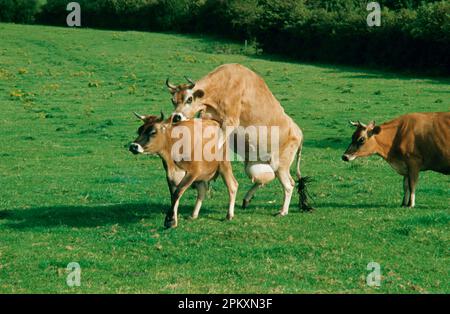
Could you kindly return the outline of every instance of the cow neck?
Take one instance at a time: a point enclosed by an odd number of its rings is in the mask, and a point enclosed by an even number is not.
[[[171,159],[170,152],[162,152],[158,154],[160,157],[161,158],[165,161],[166,165],[170,168],[176,165],[172,158]]]
[[[380,125],[381,130],[380,134],[374,136],[374,138],[377,144],[377,149],[376,153],[382,157],[383,159],[387,160],[390,151],[396,135],[398,128],[395,122],[389,122],[384,124]]]
[[[174,164],[173,163],[173,159],[172,161],[171,155],[172,143],[170,137],[168,137],[167,142],[167,149],[165,149],[161,150],[158,154],[166,163],[168,165]],[[170,133],[171,132],[167,133],[170,134]]]

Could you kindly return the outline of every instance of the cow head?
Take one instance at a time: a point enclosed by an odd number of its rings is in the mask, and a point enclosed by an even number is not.
[[[183,120],[195,118],[196,114],[205,109],[205,105],[203,104],[202,99],[204,95],[204,91],[200,89],[194,90],[196,83],[189,78],[185,77],[188,82],[187,84],[183,84],[176,86],[170,83],[168,78],[166,81],[166,84],[172,96],[172,102],[175,108],[173,115],[173,122],[175,123]]]
[[[136,117],[145,123],[137,130],[138,136],[130,146],[129,149],[133,154],[155,154],[159,152],[163,148],[166,141],[164,136],[162,136],[166,129],[166,125],[163,123],[164,117],[162,112],[160,117],[152,115],[141,115],[134,113]]]
[[[355,126],[356,130],[352,136],[352,141],[343,155],[342,158],[345,161],[351,161],[359,157],[363,157],[371,155],[375,153],[375,148],[377,145],[375,138],[375,136],[381,132],[381,128],[375,125],[375,122],[373,121],[366,125],[360,122],[351,122],[350,120],[351,125]]]

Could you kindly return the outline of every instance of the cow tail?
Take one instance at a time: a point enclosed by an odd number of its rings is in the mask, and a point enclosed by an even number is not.
[[[301,176],[300,165],[303,142],[303,140],[297,151],[296,158],[297,158],[296,165],[296,174],[298,182],[297,183],[297,190],[299,194],[299,206],[300,210],[306,211],[310,211],[314,209],[310,206],[308,200],[308,195],[310,198],[310,196],[307,189],[307,182],[311,182],[311,178],[307,176],[303,177]]]

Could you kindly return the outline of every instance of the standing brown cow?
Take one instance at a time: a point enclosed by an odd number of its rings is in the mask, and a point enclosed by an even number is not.
[[[282,216],[287,215],[295,183],[290,174],[290,168],[296,156],[297,158],[296,174],[299,181],[300,202],[301,208],[307,210],[311,209],[306,200],[305,185],[306,179],[301,177],[300,164],[302,145],[304,140],[302,131],[292,119],[287,115],[262,78],[248,68],[238,64],[226,64],[219,67],[201,79],[197,82],[188,79],[189,83],[176,86],[165,81],[172,95],[172,100],[175,110],[173,117],[174,121],[190,119],[200,112],[205,116],[212,118],[220,122],[223,130],[227,132],[225,138],[231,135],[230,128],[257,126],[263,126],[268,128],[279,127],[279,148],[277,152],[270,151],[270,166],[284,188],[284,203],[278,214]],[[261,180],[255,180],[254,185],[245,196],[243,204],[244,207],[249,203],[257,189],[263,185]],[[248,144],[258,149],[258,142],[249,142]],[[249,166],[246,159],[246,169],[251,169],[252,165]],[[251,171],[246,172],[251,176]]]
[[[351,161],[357,158],[377,154],[385,160],[404,178],[403,182],[404,190],[403,206],[415,207],[415,190],[420,171],[430,170],[448,175],[450,174],[450,112],[438,112],[436,113],[415,113],[404,115],[378,126],[372,121],[368,125],[358,122],[350,122],[357,128],[352,137],[352,141],[342,157],[343,161]]]
[[[172,119],[164,121],[162,117],[156,121],[152,116],[142,116],[144,125],[139,128],[139,135],[130,146],[130,151],[135,154],[143,153],[159,155],[169,167],[167,175],[168,179],[173,171],[183,171],[184,175],[179,182],[175,182],[176,186],[174,191],[171,194],[171,210],[166,214],[165,225],[167,228],[176,227],[178,223],[177,215],[180,200],[185,191],[193,184],[197,184],[198,196],[197,202],[192,217],[197,218],[208,182],[214,179],[220,174],[226,184],[229,194],[229,205],[227,219],[230,220],[234,217],[234,206],[238,187],[238,183],[233,175],[230,161],[224,158],[220,159],[208,159],[202,158],[198,161],[195,157],[196,149],[200,148],[200,153],[204,153],[204,146],[212,143],[210,142],[205,143],[202,131],[195,128],[196,120],[190,120],[172,124]],[[213,133],[219,132],[219,125],[215,120],[201,120],[202,126],[214,131]],[[184,130],[185,132],[182,137],[189,138],[186,143],[181,152],[175,148],[179,142],[175,135]],[[211,154],[221,154],[221,151],[217,151],[214,145]]]
[[[186,173],[185,171],[178,166],[176,164],[172,158],[162,158],[162,162],[166,173],[166,178],[171,198],[172,199],[174,192]],[[142,115],[134,113],[136,117],[145,123],[138,129],[138,135],[144,138],[149,135],[149,134],[156,124],[164,122],[164,117],[162,113],[160,117],[153,115]],[[207,182],[203,181],[194,182],[193,186],[197,191],[197,198],[191,218],[195,219],[198,217],[201,206],[209,187]],[[140,154],[145,153],[143,147],[133,142],[128,149],[134,154]]]

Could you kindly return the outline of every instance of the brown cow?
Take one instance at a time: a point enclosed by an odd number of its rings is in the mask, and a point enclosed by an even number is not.
[[[357,158],[377,154],[385,160],[403,177],[404,195],[402,206],[415,207],[415,190],[420,171],[430,170],[448,175],[450,174],[450,113],[446,112],[437,113],[415,113],[404,115],[378,126],[372,121],[368,125],[358,122],[350,122],[357,128],[352,137],[352,141],[342,157],[343,161],[351,161]]]
[[[165,81],[172,95],[172,100],[175,110],[173,116],[175,121],[192,118],[200,112],[205,116],[220,121],[222,128],[226,133],[226,140],[231,133],[230,128],[256,126],[279,127],[279,148],[277,152],[271,151],[270,163],[272,170],[283,186],[284,192],[284,200],[282,209],[278,213],[282,216],[287,215],[295,183],[290,174],[290,168],[296,156],[297,158],[296,174],[299,181],[300,202],[301,208],[307,210],[311,209],[306,200],[305,185],[306,179],[301,177],[300,164],[302,145],[304,140],[302,131],[292,119],[287,115],[262,78],[248,68],[238,64],[226,64],[219,67],[196,83],[188,79],[189,83],[176,86]],[[256,180],[253,187],[249,190],[244,199],[243,206],[248,205],[255,192],[262,184]],[[260,148],[257,142],[248,143],[256,148]],[[249,170],[247,162],[245,168]]]
[[[176,189],[176,188],[181,181],[185,174],[185,171],[178,167],[172,159],[171,157],[166,160],[162,159],[163,166],[165,170],[166,174],[166,179],[168,186],[171,198]],[[193,186],[197,191],[197,197],[192,216],[193,220],[197,218],[203,201],[205,197],[208,190],[208,183],[203,181],[194,182]],[[134,113],[138,119],[142,120],[145,124],[138,129],[138,135],[140,135],[147,129],[153,128],[156,123],[161,123],[164,119],[162,112],[160,117],[153,115],[142,115]],[[143,153],[143,150],[140,150],[139,146],[131,144],[129,150],[134,154]]]
[[[194,126],[195,120],[189,120],[173,124],[171,118],[164,122],[162,118],[155,121],[151,116],[141,116],[145,124],[139,128],[139,136],[130,146],[130,151],[136,154],[142,153],[153,154],[158,154],[164,161],[167,166],[168,178],[177,172],[183,171],[184,175],[181,180],[176,179],[172,181],[176,187],[171,194],[171,209],[167,214],[165,221],[165,227],[176,227],[178,223],[177,216],[179,201],[185,191],[193,184],[197,184],[198,194],[197,202],[192,217],[196,219],[201,206],[201,202],[205,195],[208,182],[214,179],[220,174],[224,180],[227,186],[230,200],[228,210],[227,219],[230,220],[234,217],[234,207],[238,186],[237,182],[233,175],[230,161],[225,158],[219,160],[213,159],[209,161],[203,157],[200,161],[194,158],[195,147],[202,147],[206,144],[203,139],[203,134],[196,134]],[[172,136],[175,128],[185,128],[192,135],[188,145],[189,153],[189,158],[176,158],[180,156],[174,156],[175,151],[173,147],[178,140]],[[218,131],[219,125],[215,120],[201,120],[204,128],[213,127]],[[213,148],[211,153],[216,153]]]

